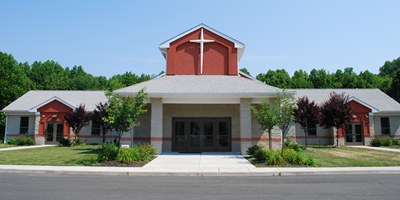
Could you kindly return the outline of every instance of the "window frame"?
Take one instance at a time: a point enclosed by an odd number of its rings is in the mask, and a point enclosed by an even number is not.
[[[20,119],[19,134],[24,134],[29,131],[29,118],[31,117],[27,116],[21,116]],[[22,126],[22,118],[26,118],[28,119],[27,124],[27,126]],[[26,131],[24,132],[22,132],[23,127],[25,129],[26,127]]]
[[[92,120],[91,125],[91,135],[96,136],[100,136],[101,134],[101,128],[100,124],[98,124],[98,128],[94,126],[96,124],[94,120]],[[94,130],[99,130],[99,134],[94,134]]]
[[[389,136],[390,134],[390,118],[388,117],[382,117],[380,118],[381,126],[381,135]],[[382,124],[382,119],[387,119],[388,121],[387,120],[388,124],[387,122],[388,126],[387,127],[383,127]],[[384,131],[382,130],[388,130],[388,134],[384,134]]]

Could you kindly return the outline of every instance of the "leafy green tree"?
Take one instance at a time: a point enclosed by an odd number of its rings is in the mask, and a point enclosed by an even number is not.
[[[263,99],[262,101],[261,99],[259,106],[251,106],[252,111],[253,115],[252,114],[253,119],[257,120],[260,125],[262,130],[267,130],[267,131],[269,135],[269,149],[272,149],[271,136],[271,132],[272,128],[278,124],[278,120],[277,117],[279,113],[279,106],[276,106],[265,99]]]
[[[0,95],[0,110],[4,108],[11,103],[24,94],[28,91],[27,80],[26,76],[22,68],[20,68],[17,62],[11,54],[0,52],[0,84],[1,88]],[[4,126],[6,119],[4,113],[0,112],[0,125]]]
[[[295,104],[296,106],[296,100],[294,97],[294,93],[292,92],[288,92],[285,90],[281,91],[283,92],[279,92],[275,95],[277,95],[274,106],[279,106],[277,118],[277,126],[281,129],[282,133],[281,135],[282,147],[282,151],[281,155],[283,158],[284,144],[284,139],[291,124],[294,120],[295,119],[294,114],[294,110],[296,109]]]
[[[245,68],[241,68],[240,71],[246,74],[251,76],[250,72]]]
[[[291,79],[288,73],[283,69],[282,70],[278,69],[276,71],[270,70],[265,74],[261,73],[255,77],[262,82],[266,83],[266,84],[281,88],[290,88],[291,83]]]
[[[310,81],[311,81],[315,89],[316,88],[332,88],[332,83],[331,76],[327,73],[325,69],[316,70],[315,67],[310,73],[309,78],[310,76]]]
[[[298,72],[297,69],[294,73],[294,74],[291,79],[291,86],[290,88],[298,89],[305,88],[315,88],[310,80],[309,76],[307,72],[300,69]]]
[[[392,98],[399,102],[400,102],[400,69],[398,70],[397,70],[394,76],[393,81],[391,86],[390,95]]]
[[[140,123],[136,123],[137,121],[137,117],[141,114],[148,111],[144,108],[147,104],[143,102],[148,97],[148,93],[144,91],[147,88],[142,88],[133,99],[133,97],[129,95],[125,98],[123,98],[118,94],[114,94],[110,91],[105,92],[108,97],[109,101],[108,100],[109,107],[105,107],[106,112],[108,113],[108,117],[103,117],[103,120],[111,125],[111,126],[117,133],[119,137],[118,146],[118,155],[120,154],[121,140],[123,133],[129,131],[135,126],[140,126]]]

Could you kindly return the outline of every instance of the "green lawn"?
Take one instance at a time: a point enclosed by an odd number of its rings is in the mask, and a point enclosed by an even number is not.
[[[383,148],[387,148],[396,149],[400,149],[400,145],[392,145],[390,146],[380,146]]]
[[[0,140],[0,148],[16,147],[18,146],[16,145],[10,145],[6,143],[4,145],[3,141],[4,143],[4,140]]]
[[[97,154],[101,151],[94,151],[102,146],[100,145],[88,145],[90,146],[76,147],[46,147],[30,149],[16,150],[0,152],[0,164],[13,165],[44,165],[63,166],[67,166],[82,165],[83,160],[97,159]]]
[[[400,154],[397,152],[390,152],[386,151],[365,149],[348,147],[337,148],[333,148],[330,146],[315,146],[309,145],[315,150],[303,150],[304,154],[308,157],[314,157],[318,167],[358,167],[381,166],[400,166]]]

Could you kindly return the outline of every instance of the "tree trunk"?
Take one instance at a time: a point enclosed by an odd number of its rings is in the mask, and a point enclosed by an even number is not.
[[[269,135],[269,149],[272,150],[272,144],[271,137],[272,139],[271,134],[271,129],[268,129]]]
[[[134,129],[134,125],[131,130],[131,148],[133,148],[133,141]]]
[[[281,156],[283,159],[284,144],[284,132],[282,129],[282,134],[281,138],[282,136],[281,144],[282,148],[281,152]]]
[[[337,146],[340,146],[338,145],[339,135],[339,129],[337,127]]]
[[[106,133],[103,132],[103,139],[102,144],[104,144],[106,139]]]
[[[305,140],[306,148],[308,144],[307,140],[308,142],[308,128],[307,127],[304,129],[305,133]]]
[[[118,148],[118,157],[120,154],[121,142],[122,134],[124,133],[120,133],[119,135]]]

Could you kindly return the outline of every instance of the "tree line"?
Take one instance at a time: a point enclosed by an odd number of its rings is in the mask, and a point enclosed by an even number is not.
[[[358,74],[350,67],[343,70],[339,69],[334,73],[327,72],[325,69],[314,69],[309,73],[300,69],[294,72],[293,76],[290,76],[285,69],[270,70],[266,73],[261,73],[256,76],[257,79],[269,85],[281,88],[292,89],[318,88],[322,89],[329,88],[335,89],[336,88],[377,88],[384,92],[400,103],[400,57],[391,61],[386,61],[383,66],[379,68],[379,74],[374,74],[368,71],[369,70],[362,71]],[[247,69],[243,68],[241,71],[250,75]]]

